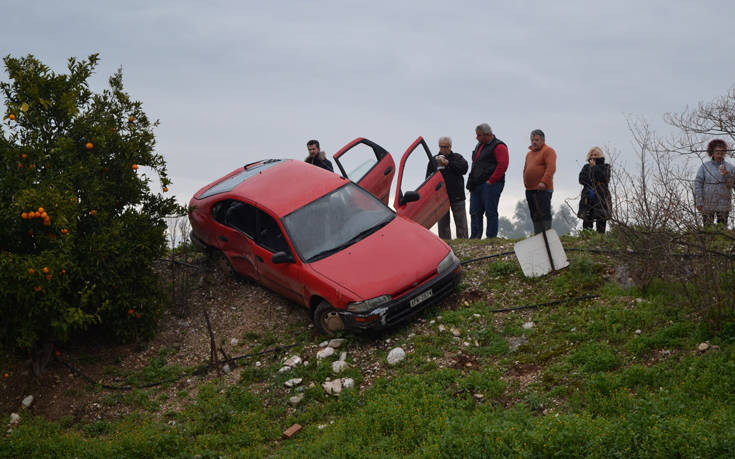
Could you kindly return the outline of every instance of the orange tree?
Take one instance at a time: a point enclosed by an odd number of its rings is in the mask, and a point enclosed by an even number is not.
[[[5,107],[0,136],[0,343],[8,347],[31,348],[35,345],[62,341],[92,328],[123,340],[135,339],[151,332],[162,309],[162,296],[152,264],[166,249],[164,216],[182,212],[173,197],[163,197],[170,182],[163,157],[154,152],[156,122],[150,122],[138,101],[134,101],[123,89],[121,70],[109,78],[109,88],[97,93],[90,91],[88,81],[98,61],[96,53],[85,60],[68,59],[68,73],[57,74],[31,55],[23,58],[4,57],[4,64],[10,81],[0,83]],[[162,190],[151,191],[149,179],[137,169],[145,165],[159,176]]]

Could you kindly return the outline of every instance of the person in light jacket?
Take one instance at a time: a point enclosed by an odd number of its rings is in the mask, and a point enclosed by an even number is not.
[[[707,154],[711,159],[703,163],[696,174],[694,190],[695,206],[702,215],[704,225],[710,225],[715,222],[726,227],[731,207],[732,195],[732,189],[735,185],[735,166],[724,160],[728,147],[727,143],[721,139],[714,139],[708,143]]]

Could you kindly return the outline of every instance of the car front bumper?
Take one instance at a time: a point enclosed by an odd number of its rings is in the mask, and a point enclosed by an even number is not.
[[[462,271],[461,265],[459,262],[442,275],[429,280],[402,297],[364,313],[355,313],[347,311],[338,311],[344,323],[345,329],[360,330],[381,330],[411,320],[422,311],[430,306],[439,302],[452,292],[461,279]]]

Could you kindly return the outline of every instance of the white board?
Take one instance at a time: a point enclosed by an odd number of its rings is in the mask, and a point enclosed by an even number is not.
[[[568,266],[569,264],[560,240],[555,230],[551,229],[545,232],[549,248],[547,252],[543,232],[521,241],[517,242],[514,246],[514,251],[525,276],[530,277],[538,277],[547,274],[553,270],[549,259],[549,250],[553,259],[554,268],[558,270]]]

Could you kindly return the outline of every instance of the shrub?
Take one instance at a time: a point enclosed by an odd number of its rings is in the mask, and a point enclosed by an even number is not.
[[[87,82],[97,63],[98,57],[95,53],[86,60],[68,59],[68,74],[56,74],[31,55],[24,58],[5,57],[4,62],[10,81],[0,83],[5,105],[4,116],[0,132],[0,283],[1,344],[28,349],[36,344],[67,340],[74,332],[83,331],[94,325],[120,339],[136,338],[150,332],[161,310],[161,296],[151,264],[165,252],[165,215],[182,211],[172,197],[163,197],[169,183],[163,156],[154,152],[154,126],[143,112],[141,102],[133,101],[124,90],[120,69],[109,78],[109,88],[98,94],[91,92]],[[150,180],[138,169],[145,166],[158,175],[163,190],[155,192],[149,188]]]

